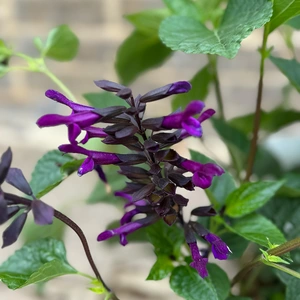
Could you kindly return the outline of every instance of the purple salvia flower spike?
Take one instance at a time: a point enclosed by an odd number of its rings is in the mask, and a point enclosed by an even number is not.
[[[78,173],[79,176],[83,176],[85,174],[94,170],[95,166],[94,159],[93,161],[92,157],[87,157],[79,168],[77,173]]]
[[[219,237],[211,233],[209,233],[204,236],[204,237],[206,241],[210,243],[212,247],[212,251],[215,258],[221,260],[226,260],[231,252],[229,248],[226,244],[226,243],[222,241]]]

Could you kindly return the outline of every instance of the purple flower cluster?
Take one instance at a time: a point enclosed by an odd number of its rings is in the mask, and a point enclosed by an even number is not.
[[[6,229],[3,233],[3,243],[2,248],[13,244],[17,239],[22,230],[27,218],[28,212],[32,209],[35,223],[39,225],[46,225],[52,223],[54,212],[53,208],[40,200],[35,198],[29,185],[20,169],[10,167],[12,160],[12,153],[9,147],[6,152],[3,153],[0,163],[0,226],[13,217],[18,213],[21,212]],[[23,203],[22,198],[12,194],[5,193],[1,187],[4,181],[5,181],[27,195],[32,197],[33,201]]]
[[[75,153],[85,155],[86,158],[77,173],[81,176],[95,169],[103,180],[106,180],[101,166],[111,164],[119,166],[119,173],[125,176],[129,180],[123,190],[116,192],[116,196],[122,197],[126,200],[124,216],[120,219],[120,227],[102,232],[98,237],[99,242],[119,235],[122,246],[127,244],[127,235],[162,218],[169,225],[181,220],[182,226],[186,226],[181,217],[183,207],[187,206],[189,200],[177,193],[177,188],[183,188],[191,191],[198,187],[205,189],[211,186],[214,176],[221,176],[225,171],[219,166],[212,163],[203,164],[182,157],[171,147],[189,136],[201,137],[203,133],[201,124],[215,113],[212,109],[203,111],[205,104],[199,100],[191,101],[183,111],[177,111],[169,115],[156,118],[144,119],[146,104],[176,94],[188,92],[191,88],[190,83],[185,81],[176,82],[153,90],[143,95],[133,96],[131,89],[116,83],[104,80],[94,81],[97,86],[106,91],[116,93],[116,95],[124,100],[124,106],[112,106],[101,109],[74,103],[58,92],[52,90],[46,91],[46,97],[68,106],[72,110],[69,116],[50,114],[43,116],[36,122],[39,127],[66,125],[68,129],[69,144],[59,146],[59,150],[65,153]],[[91,138],[100,138],[105,145],[122,145],[131,150],[131,154],[112,153],[88,150],[78,145],[79,143],[84,144]],[[221,259],[227,258],[229,248],[217,237],[207,231],[205,236],[200,235],[212,245],[212,251],[216,258]],[[206,269],[207,258],[201,258],[195,239],[187,239],[194,261],[191,266],[196,268],[202,277],[207,276]],[[206,216],[216,215],[213,208],[200,208],[196,213]],[[83,130],[86,135],[81,141],[77,141],[78,137]],[[188,228],[193,227],[187,224]]]

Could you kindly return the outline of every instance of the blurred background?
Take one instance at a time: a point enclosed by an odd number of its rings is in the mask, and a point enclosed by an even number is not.
[[[79,53],[73,61],[62,63],[48,60],[47,64],[50,70],[59,77],[75,95],[77,99],[83,102],[82,93],[99,92],[92,80],[105,79],[118,82],[114,66],[117,49],[133,28],[122,16],[143,10],[164,7],[161,0],[54,0],[50,1],[32,0],[2,0],[0,4],[0,38],[17,51],[33,56],[38,54],[33,44],[33,38],[38,36],[44,40],[51,29],[62,24],[68,24],[80,41]],[[117,244],[97,243],[96,238],[108,223],[119,218],[123,212],[109,205],[97,204],[86,206],[85,202],[97,180],[96,174],[88,174],[81,178],[74,174],[60,186],[43,198],[46,202],[65,212],[81,226],[89,241],[97,264],[103,276],[122,299],[178,299],[169,289],[167,279],[160,282],[146,282],[145,279],[155,259],[151,246],[142,244],[129,244],[125,248]],[[46,98],[43,93],[48,89],[58,89],[49,79],[38,73],[17,71],[12,72],[0,79],[0,154],[10,145],[14,155],[13,166],[21,168],[28,180],[38,159],[48,151],[67,141],[66,128],[61,127],[40,129],[35,125],[36,120],[45,113],[68,113],[68,110]],[[235,60],[220,58],[219,63],[220,78],[225,107],[225,115],[227,119],[254,111],[257,89],[259,62],[259,54],[257,50],[262,40],[262,30],[255,30],[244,42]],[[189,55],[177,52],[161,67],[154,69],[139,77],[131,86],[135,95],[178,80],[189,80],[207,61],[205,55]],[[268,138],[266,143],[286,169],[299,163],[298,147],[300,143],[299,124],[295,124]],[[43,299],[61,300],[100,299],[83,288],[88,286],[87,280],[73,276],[66,276],[52,281],[46,285]],[[205,146],[192,139],[181,145],[179,151],[184,155],[188,155],[187,148],[194,148],[221,162],[228,162],[228,154],[222,142],[216,136],[210,124],[204,124]],[[287,83],[287,79],[267,60],[266,65],[263,109],[270,110],[282,101],[282,89]],[[67,230],[65,237],[68,258],[71,264],[80,271],[92,274],[79,241],[73,232]],[[28,287],[19,291],[11,291],[1,284],[0,289],[1,299],[40,299],[34,287]],[[292,58],[280,33],[276,31],[270,36],[268,44],[275,46],[274,55],[286,58]],[[149,115],[167,114],[171,112],[170,99],[165,99],[150,105]],[[0,263],[21,246],[19,241],[16,245],[0,251]],[[290,103],[296,108],[300,109],[299,95],[294,89],[290,95]],[[196,204],[207,202],[205,195],[200,191],[192,196]],[[213,91],[206,101],[208,107],[217,108]],[[297,55],[300,45],[300,35],[295,33],[293,37]],[[225,267],[231,270],[231,277],[236,272],[234,262],[230,261]],[[13,57],[12,64],[18,60]]]

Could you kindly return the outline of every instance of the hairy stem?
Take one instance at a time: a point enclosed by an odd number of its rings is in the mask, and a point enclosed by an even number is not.
[[[261,108],[263,89],[263,82],[264,72],[265,60],[267,56],[267,42],[269,31],[269,22],[265,27],[263,37],[262,46],[260,50],[261,54],[260,67],[260,73],[258,85],[258,90],[257,94],[255,114],[253,124],[252,136],[249,154],[248,155],[247,167],[246,172],[245,181],[249,181],[252,174],[254,165],[257,148],[257,143],[261,117]]]
[[[294,239],[278,246],[274,248],[267,250],[268,254],[276,256],[280,256],[293,250],[300,247],[300,237],[298,237]],[[232,281],[231,286],[235,286],[234,285],[245,277],[251,269],[259,265],[260,264],[265,263],[261,260],[263,260],[262,255],[259,255],[259,256],[249,263],[234,277]]]
[[[72,220],[62,213],[54,209],[54,216],[72,229],[73,229],[80,239],[84,249],[87,258],[94,273],[96,277],[102,284],[108,293],[110,293],[111,297],[110,299],[118,300],[118,299],[111,291],[102,278],[96,266],[90,251],[88,243],[86,238],[81,228],[73,221]],[[12,194],[8,193],[4,193],[4,199],[12,201],[16,204],[22,204],[31,207],[31,205],[32,201],[22,197]]]

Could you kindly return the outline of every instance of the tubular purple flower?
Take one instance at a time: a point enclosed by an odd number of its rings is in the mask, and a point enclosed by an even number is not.
[[[188,244],[189,245],[193,261],[190,265],[192,268],[196,269],[199,275],[203,278],[208,276],[208,272],[206,268],[207,262],[208,264],[208,259],[206,258],[204,258],[200,255],[198,247],[196,242],[193,242]]]
[[[192,181],[194,185],[203,188],[201,189],[205,189],[211,186],[212,182],[214,176],[218,176],[223,175],[224,171],[221,167],[217,165],[212,163],[203,164],[191,160],[185,159],[185,160],[181,162],[180,167],[184,169],[193,173]]]
[[[140,102],[144,103],[162,99],[174,94],[187,93],[192,87],[190,83],[186,81],[177,81],[179,82],[172,83],[156,89],[150,91],[144,95],[140,98]]]
[[[47,90],[45,93],[46,97],[47,97],[55,101],[65,105],[71,108],[73,112],[77,112],[90,111],[94,110],[94,107],[78,104],[70,100],[62,94],[57,91],[53,90]]]
[[[166,129],[183,129],[187,131],[190,135],[196,136],[198,137],[202,135],[202,131],[200,123],[197,119],[193,118],[192,116],[201,112],[204,107],[204,103],[200,101],[193,101],[188,104],[188,105],[184,111],[172,114],[168,116],[163,117],[163,120],[161,126]]]
[[[215,111],[212,109],[208,109],[201,113],[197,120],[200,124],[203,122],[211,117],[215,114]],[[184,129],[181,131],[180,138],[181,139],[183,139],[188,137],[192,135],[190,133]],[[202,137],[202,129],[201,125],[200,126],[200,135],[197,137]]]
[[[146,217],[123,225],[118,228],[109,230],[107,230],[98,235],[97,241],[103,241],[113,237],[117,235],[121,235],[125,234],[126,235],[131,233],[141,228],[149,225],[153,223],[158,219],[158,215],[150,215]],[[124,244],[121,244],[125,246],[127,241],[124,235],[121,241]]]
[[[116,154],[112,153],[96,151],[88,150],[84,148],[77,145],[75,145],[66,144],[58,147],[60,151],[64,152],[65,153],[75,153],[82,154],[88,156],[81,166],[78,171],[78,175],[81,176],[91,171],[95,168],[95,165],[104,165],[120,163],[121,161]]]
[[[204,236],[205,240],[211,244],[212,246],[212,251],[215,258],[221,260],[226,260],[231,252],[229,248],[224,241],[223,241],[217,236],[211,233],[209,233]]]
[[[88,126],[90,127],[85,127],[84,130],[86,131],[86,135],[85,136],[81,141],[80,143],[84,144],[87,143],[88,140],[92,138],[104,138],[108,136],[104,131],[102,128],[94,127],[92,126]]]

